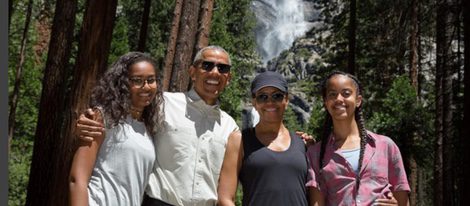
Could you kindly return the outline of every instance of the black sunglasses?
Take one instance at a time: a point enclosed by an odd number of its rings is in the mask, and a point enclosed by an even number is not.
[[[286,94],[281,92],[277,92],[270,95],[270,96],[267,94],[262,94],[258,95],[255,97],[257,102],[260,103],[267,103],[269,99],[270,98],[271,98],[273,102],[280,102],[284,99],[285,95]]]
[[[217,64],[213,62],[209,61],[202,61],[201,64],[201,68],[208,72],[212,71],[213,68],[216,67],[218,68],[218,72],[221,73],[228,73],[230,71],[231,65],[225,64],[220,64],[222,63]]]

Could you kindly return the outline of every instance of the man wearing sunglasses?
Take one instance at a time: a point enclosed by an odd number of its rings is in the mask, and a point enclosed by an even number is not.
[[[215,205],[217,201],[217,189],[220,170],[224,156],[227,139],[231,132],[238,130],[236,123],[228,114],[221,110],[219,106],[218,97],[229,83],[231,76],[230,71],[231,63],[229,55],[223,48],[216,46],[209,46],[200,50],[196,55],[192,64],[188,70],[194,87],[189,92],[177,93],[164,92],[165,103],[164,108],[165,116],[163,128],[158,128],[159,132],[154,139],[156,150],[156,159],[154,172],[150,176],[146,192],[146,196],[142,205],[147,206],[174,205],[189,205],[204,206]],[[90,139],[102,136],[102,124],[91,120],[82,115],[77,122],[77,129],[82,140]]]

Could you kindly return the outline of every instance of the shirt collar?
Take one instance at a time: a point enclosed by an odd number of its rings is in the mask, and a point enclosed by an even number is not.
[[[375,143],[376,139],[375,134],[367,130],[366,131],[368,135],[367,136],[367,143],[374,147],[375,147]],[[335,138],[334,134],[332,131],[328,139],[328,144],[327,142],[328,147],[334,148]]]
[[[192,88],[187,92],[187,97],[189,104],[192,104],[204,110],[217,110],[217,112],[220,108],[220,102],[221,101],[217,100],[215,105],[208,105],[199,95],[195,90],[196,89]]]

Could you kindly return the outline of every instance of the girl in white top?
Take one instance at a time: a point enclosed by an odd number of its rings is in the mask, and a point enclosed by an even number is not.
[[[81,141],[73,160],[69,179],[70,185],[70,205],[141,205],[143,195],[155,162],[155,150],[152,139],[163,118],[163,99],[155,61],[148,55],[138,52],[130,52],[120,57],[104,75],[92,92],[91,106],[99,109],[96,119],[103,119],[106,127],[104,138],[95,138],[91,143]]]

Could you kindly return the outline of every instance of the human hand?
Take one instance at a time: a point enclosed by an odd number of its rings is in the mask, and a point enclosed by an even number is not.
[[[101,112],[98,110],[93,110],[89,108],[89,109],[86,110],[84,114],[80,114],[76,124],[76,132],[79,139],[83,141],[90,142],[94,140],[96,138],[103,138],[105,129],[103,123],[103,118]]]
[[[296,134],[301,137],[304,142],[307,146],[315,144],[316,140],[315,139],[312,135],[310,135],[307,133],[300,131],[296,131]]]
[[[398,201],[396,200],[391,192],[388,192],[385,196],[387,197],[385,198],[380,198],[376,199],[372,205],[375,206],[396,206],[398,205]]]

